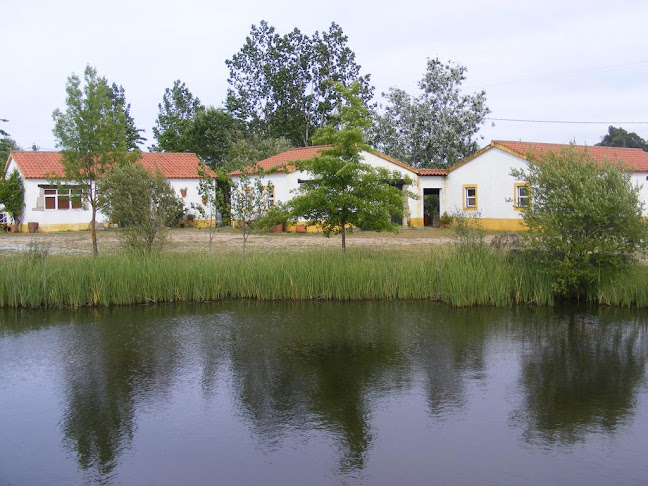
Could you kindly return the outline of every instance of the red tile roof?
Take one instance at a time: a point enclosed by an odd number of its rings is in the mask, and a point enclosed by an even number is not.
[[[448,174],[448,170],[446,169],[432,168],[420,168],[422,169],[417,169],[419,175],[424,176],[447,176]]]
[[[295,148],[270,157],[260,161],[253,165],[246,167],[247,174],[257,171],[265,172],[271,170],[279,172],[290,172],[295,170],[295,165],[289,163],[306,160],[319,156],[321,151],[326,146],[312,146],[310,147]],[[240,170],[231,172],[231,176],[237,176],[241,174]]]
[[[309,159],[320,155],[322,150],[329,146],[320,145],[322,146],[315,146],[291,149],[287,151],[257,162],[256,166],[250,166],[246,168],[247,173],[253,173],[257,169],[264,172],[271,170],[279,172],[290,172],[295,170],[295,165],[290,163]],[[416,174],[425,175],[438,175],[443,176],[447,175],[447,170],[443,169],[417,169],[407,164],[387,155],[375,150],[369,150],[369,152],[396,165],[411,171]],[[230,173],[233,176],[239,176],[242,172],[238,170]]]
[[[648,153],[640,149],[594,146],[542,143],[503,141],[492,141],[490,147],[496,147],[513,152],[518,155],[526,159],[530,155],[541,160],[543,155],[548,151],[559,152],[564,149],[572,147],[580,151],[586,151],[595,160],[602,161],[615,162],[622,161],[626,163],[633,172],[648,172]]]
[[[159,169],[162,174],[167,178],[189,179],[198,178],[199,158],[193,153],[156,153],[142,152],[138,163],[151,170]],[[62,177],[62,152],[40,151],[12,151],[10,155],[14,160],[23,176],[28,179],[48,179],[51,175]]]

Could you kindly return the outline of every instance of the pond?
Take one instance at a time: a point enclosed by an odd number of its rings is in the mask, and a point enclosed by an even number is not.
[[[357,303],[228,301],[203,305],[147,306],[71,311],[0,311],[0,484],[147,484],[326,485],[341,484],[546,485],[636,485],[648,483],[648,391],[646,365],[648,357],[648,314],[641,311],[578,308],[456,309],[429,302],[363,302]]]

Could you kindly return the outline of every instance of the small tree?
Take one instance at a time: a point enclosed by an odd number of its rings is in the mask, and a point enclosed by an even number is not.
[[[6,179],[0,179],[0,204],[4,205],[4,210],[11,214],[14,225],[18,225],[23,212],[24,204],[24,185],[18,171],[14,170]]]
[[[166,230],[183,211],[183,204],[181,199],[176,196],[175,192],[167,180],[159,171],[154,174],[138,163],[116,168],[98,183],[102,198],[101,202],[104,210],[112,222],[118,223],[122,229],[123,242],[126,248],[143,253],[150,253],[163,247],[166,236]]]
[[[92,215],[90,223],[94,256],[98,255],[96,228],[96,215],[99,208],[101,199],[95,185],[99,180],[107,175],[113,167],[136,160],[140,155],[139,151],[128,152],[129,136],[128,122],[122,102],[116,101],[106,79],[98,76],[94,68],[87,66],[84,72],[85,85],[82,90],[80,78],[73,74],[68,79],[66,87],[66,112],[56,109],[52,114],[55,125],[53,132],[57,141],[57,147],[62,149],[63,174],[51,174],[51,178],[56,182],[60,179],[75,182],[81,186],[85,197],[91,207]]]
[[[231,198],[231,211],[232,217],[241,227],[243,235],[243,250],[245,253],[247,240],[256,222],[260,221],[267,209],[267,206],[262,179],[259,175],[252,180],[243,170],[240,177],[240,181],[234,185]]]
[[[310,225],[320,225],[326,237],[333,233],[342,235],[342,251],[346,252],[346,233],[349,225],[380,231],[386,230],[398,231],[397,226],[390,221],[394,215],[403,216],[403,192],[396,188],[402,176],[383,169],[376,169],[360,161],[361,151],[369,148],[363,141],[363,130],[369,126],[368,112],[359,96],[359,88],[356,84],[350,89],[337,85],[346,104],[340,108],[341,127],[329,126],[317,131],[314,137],[315,143],[332,146],[321,151],[321,156],[299,163],[299,169],[309,172],[309,180],[302,183],[299,194],[291,200],[293,215],[307,220]]]
[[[540,161],[529,156],[530,164],[527,170],[513,170],[512,175],[530,186],[531,204],[522,208],[524,220],[529,230],[525,235],[527,242],[544,269],[554,276],[556,291],[563,295],[579,297],[597,281],[602,273],[615,270],[633,258],[634,253],[645,245],[648,229],[642,214],[643,207],[638,187],[632,184],[630,175],[620,163],[603,162],[591,159],[588,152],[571,147],[558,152],[546,152]]]
[[[230,193],[232,182],[228,172],[221,169],[211,169],[201,162],[198,169],[198,173],[200,178],[199,185],[199,193],[202,198],[203,206],[196,208],[201,212],[202,216],[208,219],[209,241],[209,250],[211,253],[213,241],[217,226],[217,220],[220,215],[221,223],[222,224],[229,219],[230,207]]]

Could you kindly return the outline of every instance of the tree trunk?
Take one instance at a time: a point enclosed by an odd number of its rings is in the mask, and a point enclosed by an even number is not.
[[[342,225],[341,236],[342,234],[342,250],[344,254],[346,251],[346,226],[344,222]]]
[[[91,233],[91,234],[93,246],[93,253],[94,257],[98,257],[98,250],[96,230],[96,205],[93,204],[92,207]]]

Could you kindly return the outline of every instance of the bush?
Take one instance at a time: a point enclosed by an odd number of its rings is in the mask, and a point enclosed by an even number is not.
[[[98,184],[104,210],[112,222],[118,223],[121,228],[124,246],[128,249],[144,253],[150,253],[163,247],[166,236],[166,228],[173,224],[178,214],[182,214],[183,206],[182,199],[178,198],[170,184],[160,172],[153,174],[139,164],[115,168],[107,177],[100,180]]]
[[[529,157],[530,163],[528,169],[511,171],[513,176],[529,185],[532,204],[522,208],[524,220],[529,230],[525,235],[526,242],[541,267],[552,276],[556,292],[564,296],[579,297],[586,294],[599,284],[601,276],[619,269],[633,259],[635,253],[644,246],[648,235],[647,226],[642,214],[643,208],[638,187],[632,184],[629,172],[619,163],[602,162],[591,158],[587,152],[572,147],[558,152],[548,152],[539,160]]]

